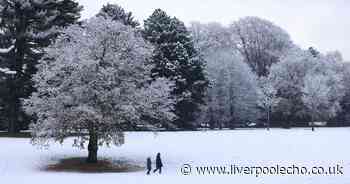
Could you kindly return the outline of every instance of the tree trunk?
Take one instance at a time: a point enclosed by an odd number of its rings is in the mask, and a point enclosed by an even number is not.
[[[98,145],[98,138],[97,134],[94,130],[90,128],[89,133],[89,138],[88,151],[88,155],[87,162],[90,163],[97,163],[97,159]]]
[[[311,121],[312,131],[316,130],[314,128],[314,121],[313,123],[314,119],[313,114],[311,116]]]
[[[17,123],[15,118],[10,115],[12,117],[9,117],[8,128],[8,133],[12,135],[13,135],[17,133],[18,133],[16,126]]]
[[[270,128],[270,107],[267,112],[267,129],[269,132]]]
[[[212,113],[211,109],[209,109],[210,116],[209,125],[209,129],[212,130],[215,128],[215,124],[213,114],[212,115],[213,111]]]
[[[8,120],[8,133],[13,135],[17,133],[19,133],[18,123],[18,119],[19,113],[18,108],[16,102],[11,102],[9,109]]]
[[[230,123],[229,121],[229,126],[230,130],[236,129],[235,128],[235,122],[234,124],[235,120],[234,118],[231,118]]]

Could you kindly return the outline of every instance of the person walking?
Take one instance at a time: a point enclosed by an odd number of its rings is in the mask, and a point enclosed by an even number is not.
[[[147,160],[147,165],[146,163],[147,169],[147,175],[149,175],[152,169],[152,162],[150,157],[148,157]]]
[[[160,153],[157,153],[156,160],[156,167],[154,171],[153,172],[159,171],[159,174],[161,174],[162,169],[163,165],[160,155]]]

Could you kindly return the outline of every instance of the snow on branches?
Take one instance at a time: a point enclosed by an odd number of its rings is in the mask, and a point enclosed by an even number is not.
[[[211,127],[215,129],[215,126],[221,127],[226,124],[226,126],[233,127],[235,123],[247,121],[256,121],[258,114],[256,107],[258,99],[257,97],[258,87],[256,80],[256,76],[251,70],[247,64],[243,61],[243,57],[236,51],[232,49],[234,47],[228,42],[230,35],[228,29],[217,23],[204,24],[196,23],[192,23],[190,30],[194,39],[195,45],[206,62],[206,66],[205,70],[208,78],[210,81],[210,86],[207,91],[206,96],[207,103],[205,107],[203,107],[202,112],[199,116],[198,121],[204,122],[208,122]]]
[[[98,137],[98,144],[113,144],[119,145],[124,143],[123,130],[137,124],[163,123],[175,117],[172,111],[174,100],[169,98],[169,94],[172,89],[173,84],[167,80],[162,78],[155,80],[149,79],[151,66],[148,61],[152,51],[151,46],[145,42],[139,33],[130,27],[108,19],[100,18],[93,18],[80,25],[73,25],[65,29],[54,44],[47,49],[47,53],[41,61],[38,67],[39,71],[34,77],[37,90],[25,103],[27,112],[38,117],[37,123],[30,125],[34,135],[33,142],[39,144],[46,144],[48,140],[52,138],[57,141],[62,141],[72,133],[77,133],[76,145],[82,147],[87,139],[84,135],[88,132],[90,136]]]
[[[1,73],[12,75],[18,73],[15,71],[13,71],[8,68],[0,68],[0,72],[3,72]]]
[[[281,56],[283,56],[285,52],[289,50],[293,44],[288,33],[284,30],[270,21],[256,17],[244,17],[232,23],[229,30],[233,33],[231,38],[236,48],[244,57],[245,61],[259,77],[262,76],[267,76],[270,66],[274,63],[278,62]]]
[[[339,60],[339,55],[330,53],[326,55],[320,54],[317,56],[312,55],[309,51],[307,51],[296,48],[290,51],[282,60],[282,61],[272,66],[269,77],[274,79],[274,87],[278,90],[281,101],[278,106],[278,110],[284,114],[295,116],[311,116],[311,120],[327,120],[336,115],[336,112],[339,111],[339,103],[344,95],[344,88],[342,70],[342,64]]]
[[[6,54],[10,52],[14,47],[14,45],[9,46],[11,47],[5,48],[0,48],[0,54]]]
[[[277,103],[281,100],[280,99],[277,95],[277,91],[273,84],[273,80],[271,78],[267,77],[260,77],[259,80],[259,84],[258,97],[259,97],[258,106],[263,109],[267,116],[267,122],[268,130],[270,127],[270,115],[273,111],[273,108],[279,104]]]

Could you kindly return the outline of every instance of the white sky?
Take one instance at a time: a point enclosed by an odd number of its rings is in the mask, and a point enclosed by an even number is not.
[[[284,28],[291,36],[294,42],[303,48],[307,48],[312,45],[322,52],[333,50],[338,50],[342,53],[345,60],[350,61],[350,0],[76,0],[85,7],[81,17],[88,18],[96,14],[105,3],[109,2],[118,4],[128,11],[132,11],[135,17],[142,23],[156,8],[160,8],[167,12],[170,16],[175,16],[187,24],[192,21],[209,22],[216,21],[226,25],[239,18],[246,16],[256,16],[267,19]]]

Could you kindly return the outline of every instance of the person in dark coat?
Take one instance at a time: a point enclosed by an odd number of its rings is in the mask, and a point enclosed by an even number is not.
[[[157,153],[156,160],[156,168],[153,172],[159,171],[159,174],[161,174],[161,172],[163,165],[160,155],[160,153]]]
[[[152,169],[152,162],[150,157],[148,157],[147,160],[147,175],[149,175]]]

